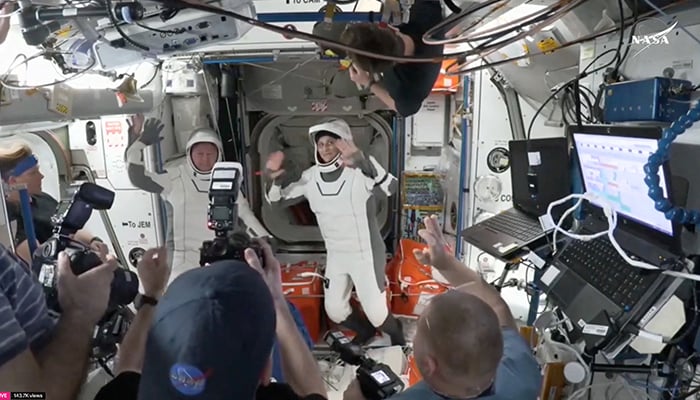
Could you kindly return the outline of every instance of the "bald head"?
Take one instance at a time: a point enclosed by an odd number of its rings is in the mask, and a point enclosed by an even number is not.
[[[438,372],[445,380],[457,380],[473,386],[489,385],[494,377],[503,353],[503,338],[498,318],[492,308],[478,297],[460,290],[451,290],[444,294],[434,297],[422,316],[418,328],[418,334],[424,342],[426,356],[434,358]],[[485,391],[488,386],[480,388]]]

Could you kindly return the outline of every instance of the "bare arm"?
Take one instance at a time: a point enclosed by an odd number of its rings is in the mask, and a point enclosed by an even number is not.
[[[86,313],[78,310],[70,311],[71,305],[76,303],[66,302],[68,306],[55,327],[48,315],[43,294],[39,285],[22,266],[10,260],[4,250],[0,248],[0,266],[3,272],[2,293],[0,293],[0,318],[3,322],[0,331],[2,341],[0,367],[0,387],[7,391],[43,391],[47,393],[47,398],[61,400],[74,400],[77,396],[85,375],[94,323],[93,312]],[[49,340],[42,348],[34,353],[28,348],[33,342]],[[95,289],[103,289],[105,285],[93,285]],[[93,293],[87,292],[85,298]]]
[[[154,318],[156,307],[151,304],[144,304],[138,311],[132,323],[119,348],[116,366],[116,375],[128,371],[141,373],[145,355],[148,333]],[[146,251],[137,265],[138,275],[143,287],[145,296],[158,300],[162,297],[170,274],[168,260],[165,248],[153,248]]]
[[[455,258],[453,256],[447,265],[436,267],[450,283],[459,290],[473,294],[481,299],[489,305],[495,312],[502,327],[517,329],[515,322],[509,307],[495,288],[482,279],[478,273]]]
[[[94,326],[92,322],[79,315],[66,315],[61,317],[55,331],[53,340],[37,354],[37,360],[41,369],[41,375],[47,390],[48,398],[57,399],[74,400],[78,395],[81,386],[85,377]]]
[[[393,111],[397,112],[396,104],[395,101],[384,87],[383,87],[378,83],[373,83],[370,87],[370,91],[376,96],[388,107]]]
[[[290,312],[289,307],[283,297],[275,300],[277,317],[277,336],[281,357],[283,372],[285,377],[295,393],[301,397],[317,394],[328,397],[318,364],[302,337]]]
[[[434,266],[455,288],[475,295],[491,306],[497,315],[501,326],[516,329],[516,325],[510,309],[496,289],[483,280],[479,274],[464,264],[452,255],[443,235],[436,216],[424,218],[425,229],[420,229],[419,234],[428,245],[428,249],[414,250],[414,254],[421,263]]]

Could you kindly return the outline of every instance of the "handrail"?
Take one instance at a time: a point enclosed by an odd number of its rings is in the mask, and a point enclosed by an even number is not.
[[[1,243],[11,250],[12,253],[15,253],[15,246],[14,239],[10,225],[9,219],[7,215],[6,201],[5,194],[5,183],[0,183],[0,243]],[[5,239],[5,235],[7,236]]]
[[[129,269],[129,262],[125,256],[121,247],[117,236],[107,210],[99,210],[99,213],[108,235],[111,244],[120,263],[124,268]],[[93,170],[89,166],[82,164],[73,164],[73,170],[84,172],[88,182],[92,183],[96,183],[96,181]]]

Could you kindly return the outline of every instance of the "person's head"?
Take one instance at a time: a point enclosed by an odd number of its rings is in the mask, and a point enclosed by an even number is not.
[[[337,146],[339,140],[353,141],[351,129],[347,122],[338,118],[325,119],[321,123],[311,126],[309,129],[310,138],[315,147],[315,158],[316,164],[322,167],[332,167],[336,169],[340,166],[340,152]]]
[[[390,26],[383,26],[379,24],[370,22],[363,22],[348,25],[345,31],[341,34],[340,41],[344,45],[378,54],[397,56],[403,56],[405,51],[405,44],[398,31],[394,28]],[[353,53],[349,53],[348,55],[354,65],[358,68],[371,74],[385,72],[394,66],[395,62],[373,58]]]
[[[9,184],[23,184],[27,185],[28,192],[32,195],[42,193],[42,180],[44,177],[40,171],[38,161],[29,147],[23,144],[18,144],[5,149],[0,149],[0,172],[3,181]]]
[[[435,391],[443,395],[458,398],[469,398],[476,397],[490,388],[493,383],[499,363],[503,354],[503,340],[499,321],[493,309],[483,301],[477,297],[457,289],[434,297],[419,319],[416,335],[414,341],[414,354],[419,371],[428,385]]]
[[[258,386],[269,381],[271,370],[271,357],[275,335],[276,317],[272,296],[262,276],[243,261],[219,261],[205,267],[191,269],[177,277],[170,285],[156,308],[153,324],[149,332],[138,398],[163,400],[180,399],[230,399],[253,400]]]
[[[187,145],[187,155],[188,163],[195,173],[202,175],[206,175],[210,173],[216,163],[223,158],[221,141],[216,133],[210,129],[199,129],[193,133]]]

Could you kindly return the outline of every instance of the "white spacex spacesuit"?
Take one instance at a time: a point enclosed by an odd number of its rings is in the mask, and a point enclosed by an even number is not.
[[[182,272],[199,266],[199,250],[204,240],[211,240],[215,233],[207,227],[208,193],[211,171],[199,171],[192,160],[192,147],[199,143],[212,143],[218,150],[217,162],[222,160],[223,152],[221,140],[213,130],[205,128],[196,130],[190,137],[187,144],[185,156],[165,163],[163,173],[154,173],[146,170],[143,160],[142,152],[149,144],[139,140],[130,145],[126,152],[127,166],[130,179],[135,186],[143,190],[161,195],[172,207],[168,231],[172,230],[172,264],[171,282]],[[247,233],[252,237],[271,236],[255,216],[243,194],[239,193],[237,200],[239,218],[243,221]]]
[[[405,344],[403,334],[397,320],[390,315],[387,305],[385,287],[386,250],[376,218],[374,191],[380,190],[391,196],[396,190],[397,180],[381,166],[375,158],[358,151],[352,158],[352,167],[346,166],[340,152],[330,162],[324,162],[319,153],[318,142],[322,136],[329,136],[352,143],[353,139],[349,125],[342,119],[331,119],[311,127],[309,134],[315,150],[315,165],[303,171],[299,180],[284,186],[282,177],[288,182],[295,177],[284,176],[274,180],[266,196],[269,202],[305,197],[316,216],[319,228],[324,239],[327,255],[325,275],[329,282],[325,295],[325,310],[330,319],[356,331],[363,342],[374,336],[376,326],[390,335],[394,344]],[[372,326],[363,326],[362,318],[355,313],[350,304],[350,299],[353,285],[363,309]]]

